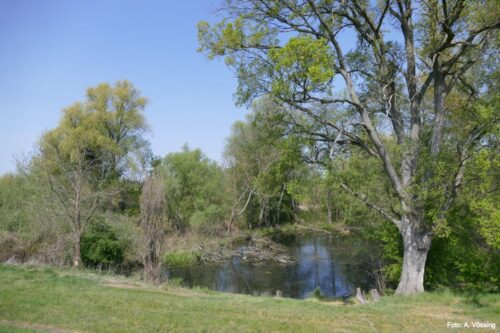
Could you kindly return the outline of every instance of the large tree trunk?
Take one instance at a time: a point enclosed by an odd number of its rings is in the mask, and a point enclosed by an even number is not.
[[[412,222],[412,225],[403,227],[401,231],[404,247],[404,254],[402,270],[399,284],[396,293],[406,295],[424,292],[424,279],[425,265],[432,238],[430,233],[427,231],[422,231],[415,227]]]

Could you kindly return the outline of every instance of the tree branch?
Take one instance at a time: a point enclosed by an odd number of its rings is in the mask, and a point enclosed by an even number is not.
[[[377,205],[374,204],[369,201],[368,200],[366,196],[358,193],[349,188],[345,183],[341,182],[340,184],[342,188],[368,207],[376,211],[380,214],[385,218],[396,225],[400,230],[401,226],[401,221],[390,215],[387,212]]]

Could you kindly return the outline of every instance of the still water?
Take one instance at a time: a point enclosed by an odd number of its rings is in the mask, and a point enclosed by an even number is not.
[[[317,287],[325,297],[332,298],[341,297],[350,293],[358,287],[368,288],[372,285],[367,276],[365,257],[364,253],[369,251],[363,242],[341,240],[325,235],[311,235],[293,241],[286,245],[291,256],[295,259],[293,263],[283,264],[274,262],[258,263],[247,262],[237,255],[223,263],[192,266],[171,269],[165,272],[167,278],[181,280],[183,285],[189,287],[199,286],[223,292],[240,293],[258,295],[273,295],[280,294],[285,297],[298,298],[307,298]]]

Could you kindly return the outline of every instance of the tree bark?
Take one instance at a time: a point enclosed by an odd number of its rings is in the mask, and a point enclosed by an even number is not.
[[[402,116],[396,106],[396,89],[395,82],[391,82],[388,87],[388,91],[389,97],[388,101],[389,103],[389,111],[391,122],[393,126],[394,131],[398,145],[402,144],[404,141],[404,124]]]
[[[73,264],[74,267],[79,267],[81,262],[81,253],[80,248],[81,238],[80,234],[76,234],[78,235],[75,235],[74,249]]]
[[[260,203],[259,221],[258,224],[259,226],[263,226],[265,225],[269,227],[267,219],[267,213],[266,215],[267,205],[267,201],[266,199],[262,199],[261,198]]]
[[[361,304],[366,304],[368,303],[365,298],[363,294],[363,293],[359,287],[356,290],[356,296],[358,300]]]
[[[163,181],[160,175],[156,173],[148,178],[145,183],[140,197],[141,217],[140,223],[143,230],[144,236],[143,240],[144,244],[143,262],[144,268],[144,279],[146,282],[159,283],[161,279],[160,272],[160,266],[159,257],[161,253],[164,241],[166,231],[165,222],[165,206],[166,208],[165,191]]]
[[[279,200],[277,205],[277,209],[276,224],[274,225],[279,225],[280,223],[281,207],[284,194],[286,187],[284,186],[282,186],[282,188]]]
[[[144,279],[146,282],[155,283],[155,284],[160,282],[160,269],[158,261],[157,254],[156,246],[154,241],[150,241],[147,247],[147,250],[144,255]]]
[[[403,238],[404,250],[403,265],[399,284],[396,293],[406,295],[424,292],[424,277],[425,265],[432,238],[431,233],[428,231],[419,230],[412,222],[409,226],[407,222],[404,226],[401,232]]]
[[[444,75],[441,73],[439,65],[439,57],[435,60],[434,69],[434,99],[435,117],[433,125],[433,129],[431,141],[431,153],[433,156],[437,155],[440,151],[441,146],[443,138],[443,131],[445,124],[445,106],[446,84]]]
[[[334,221],[333,210],[333,194],[331,190],[329,188],[327,191],[327,204],[328,222],[331,226],[332,225]]]
[[[245,204],[243,208],[238,212],[236,212],[236,210],[237,206],[243,197],[244,193],[246,192],[243,192],[238,201],[234,205],[232,210],[227,233],[229,235],[231,234],[232,226],[236,218],[240,215],[244,213],[249,204],[253,194],[256,188],[252,188],[249,193]]]

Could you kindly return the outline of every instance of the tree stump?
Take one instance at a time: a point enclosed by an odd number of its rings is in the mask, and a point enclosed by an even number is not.
[[[380,295],[377,289],[371,289],[370,292],[371,297],[374,302],[376,302],[380,299]]]
[[[361,304],[367,304],[368,302],[365,298],[360,288],[358,287],[356,290],[356,296],[358,300]]]

